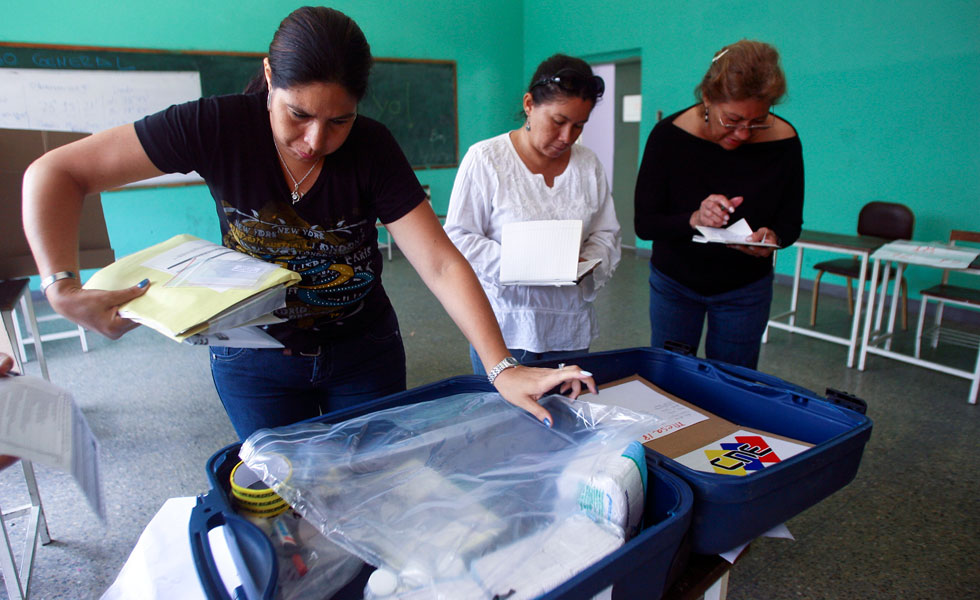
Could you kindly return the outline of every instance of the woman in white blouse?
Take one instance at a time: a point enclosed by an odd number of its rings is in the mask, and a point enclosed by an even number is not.
[[[521,363],[545,359],[558,360],[566,356],[586,352],[599,331],[593,303],[597,290],[610,278],[620,259],[620,231],[606,175],[594,152],[576,142],[604,88],[603,81],[580,59],[558,54],[546,59],[538,67],[523,98],[524,126],[472,145],[463,158],[452,190],[445,231],[471,264],[489,298],[510,352]],[[501,230],[506,222],[579,219],[583,222],[580,260],[602,259],[598,267],[577,285],[561,287],[547,286],[500,285],[499,276]],[[483,374],[483,365],[471,347],[474,372]]]

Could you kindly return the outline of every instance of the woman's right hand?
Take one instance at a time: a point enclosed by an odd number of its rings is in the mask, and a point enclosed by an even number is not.
[[[698,210],[692,213],[689,221],[692,229],[698,226],[703,226],[719,228],[724,227],[728,224],[730,214],[742,203],[743,197],[740,196],[731,198],[718,194],[712,194],[703,200]]]
[[[73,279],[63,279],[50,286],[46,291],[46,296],[53,309],[60,314],[75,323],[112,339],[117,339],[127,332],[137,327],[138,323],[120,316],[117,311],[120,306],[146,293],[150,281],[145,280],[139,284],[119,290],[89,290],[82,288],[79,282]]]

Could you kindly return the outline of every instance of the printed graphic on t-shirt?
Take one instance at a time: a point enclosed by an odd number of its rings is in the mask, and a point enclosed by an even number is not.
[[[308,329],[349,317],[362,310],[364,297],[373,289],[376,278],[371,262],[372,254],[368,234],[375,230],[374,223],[364,220],[354,223],[340,222],[329,228],[310,224],[288,208],[284,211],[281,205],[267,205],[258,211],[243,211],[224,204],[228,226],[223,245],[300,273],[302,281],[288,290],[286,307],[275,312],[276,316],[290,320],[292,326]]]

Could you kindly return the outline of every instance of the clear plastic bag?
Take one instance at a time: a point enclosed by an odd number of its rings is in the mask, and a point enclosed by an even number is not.
[[[611,513],[595,495],[616,496],[616,490],[600,485],[601,476],[617,472],[616,461],[631,460],[638,477],[645,479],[642,449],[624,460],[623,451],[659,419],[624,409],[551,396],[542,400],[555,421],[550,429],[493,393],[464,394],[382,411],[336,424],[308,423],[256,432],[245,441],[239,456],[271,487],[328,538],[370,564],[386,569],[396,582],[391,598],[454,598],[531,597],[547,591],[622,544],[631,528],[638,526],[635,497],[626,499],[627,515]],[[369,586],[366,596],[376,596]]]
[[[276,551],[279,567],[277,593],[277,600],[327,600],[354,578],[364,565],[360,559],[324,537],[317,528],[291,511],[287,511],[267,521],[272,533],[271,538]]]

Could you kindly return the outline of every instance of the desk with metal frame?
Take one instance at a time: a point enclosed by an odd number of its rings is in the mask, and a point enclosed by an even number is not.
[[[892,300],[890,304],[889,317],[886,330],[882,332],[881,328],[884,310],[885,298],[884,292],[875,311],[875,290],[872,286],[868,302],[858,367],[861,372],[865,369],[867,354],[878,355],[970,380],[972,384],[968,400],[971,404],[977,404],[977,392],[980,385],[980,351],[978,351],[977,364],[972,372],[891,350],[891,346],[897,310],[897,300],[898,288],[907,263],[889,258],[884,261],[883,281],[888,281],[892,262],[896,262],[897,266]],[[952,269],[952,271],[980,276],[980,256],[965,269]],[[873,259],[872,280],[876,278],[881,267],[882,259]],[[943,268],[927,264],[915,263],[919,265],[939,269]],[[874,330],[872,330],[872,320],[874,320]],[[885,347],[879,347],[882,342]]]
[[[848,346],[847,366],[852,368],[859,345],[860,323],[865,282],[867,281],[867,269],[870,255],[888,241],[884,239],[870,236],[851,235],[804,230],[794,245],[797,251],[790,310],[771,317],[762,338],[763,343],[767,342],[770,327],[804,335]],[[850,255],[860,259],[861,263],[851,327],[850,338],[844,338],[796,325],[796,316],[803,259],[803,251],[807,248]],[[780,321],[788,317],[788,322]]]

